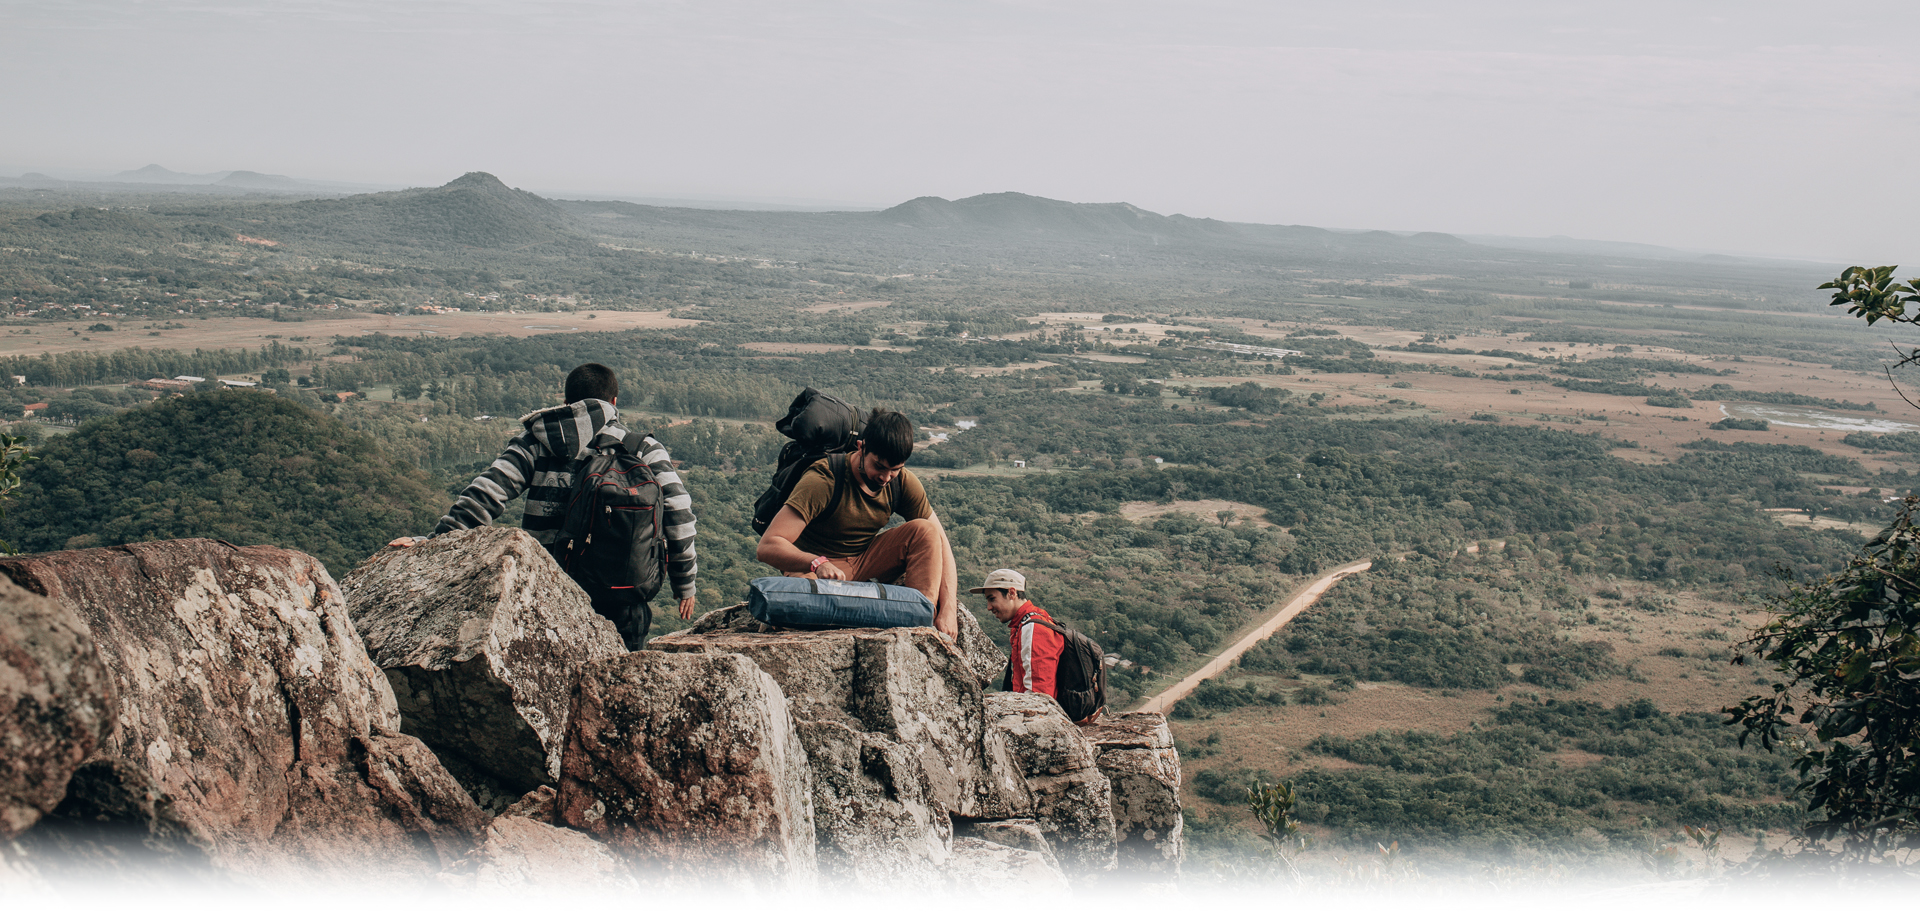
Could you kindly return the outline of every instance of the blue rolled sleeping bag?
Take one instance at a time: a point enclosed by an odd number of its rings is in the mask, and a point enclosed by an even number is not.
[[[748,610],[756,620],[771,625],[798,629],[910,627],[933,625],[935,608],[933,602],[917,589],[877,582],[856,582],[783,576],[757,578],[750,582]]]

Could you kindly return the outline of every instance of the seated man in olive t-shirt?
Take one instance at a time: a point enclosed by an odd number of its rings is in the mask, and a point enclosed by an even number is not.
[[[917,589],[935,602],[935,628],[957,640],[957,575],[951,546],[918,478],[903,468],[913,449],[914,428],[902,413],[876,408],[843,467],[851,480],[843,486],[837,508],[829,508],[834,496],[833,457],[817,461],[800,479],[758,543],[756,558],[788,575],[856,581],[880,580]],[[882,532],[896,510],[907,523]]]

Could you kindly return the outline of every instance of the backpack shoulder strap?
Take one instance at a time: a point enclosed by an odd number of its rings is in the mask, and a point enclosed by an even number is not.
[[[829,474],[833,481],[833,490],[826,508],[814,519],[819,520],[829,517],[837,512],[845,496],[849,474],[848,455],[844,453],[828,454]]]
[[[1044,626],[1063,636],[1067,635],[1067,630],[1050,619],[1042,619],[1034,614],[1029,614],[1021,620],[1020,625],[1024,626],[1029,623],[1033,623]]]
[[[644,433],[629,431],[622,441],[622,445],[626,451],[637,457],[644,456],[644,441],[651,437],[651,433]]]

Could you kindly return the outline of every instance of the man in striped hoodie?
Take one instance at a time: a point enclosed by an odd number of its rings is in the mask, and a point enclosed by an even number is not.
[[[526,430],[511,439],[503,453],[461,493],[434,533],[488,526],[523,491],[528,494],[521,527],[553,552],[575,474],[596,449],[619,443],[629,432],[617,423],[618,384],[613,370],[591,362],[574,369],[566,379],[565,405],[536,410],[520,419]],[[667,574],[682,620],[693,617],[696,589],[696,527],[689,494],[665,447],[651,436],[642,439],[641,458],[663,490],[662,522]],[[614,623],[629,650],[643,648],[652,618],[651,601],[632,592],[612,592],[581,582],[596,611]]]

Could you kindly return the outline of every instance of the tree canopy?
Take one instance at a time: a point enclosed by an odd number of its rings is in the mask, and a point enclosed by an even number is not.
[[[143,408],[89,422],[72,435],[49,440],[40,456],[22,470],[17,500],[5,523],[6,537],[21,550],[32,552],[189,537],[217,538],[238,544],[267,543],[301,549],[319,558],[333,574],[342,575],[393,536],[426,532],[448,502],[413,465],[390,458],[371,437],[351,431],[339,421],[272,394],[240,391],[210,391],[152,403]]]

